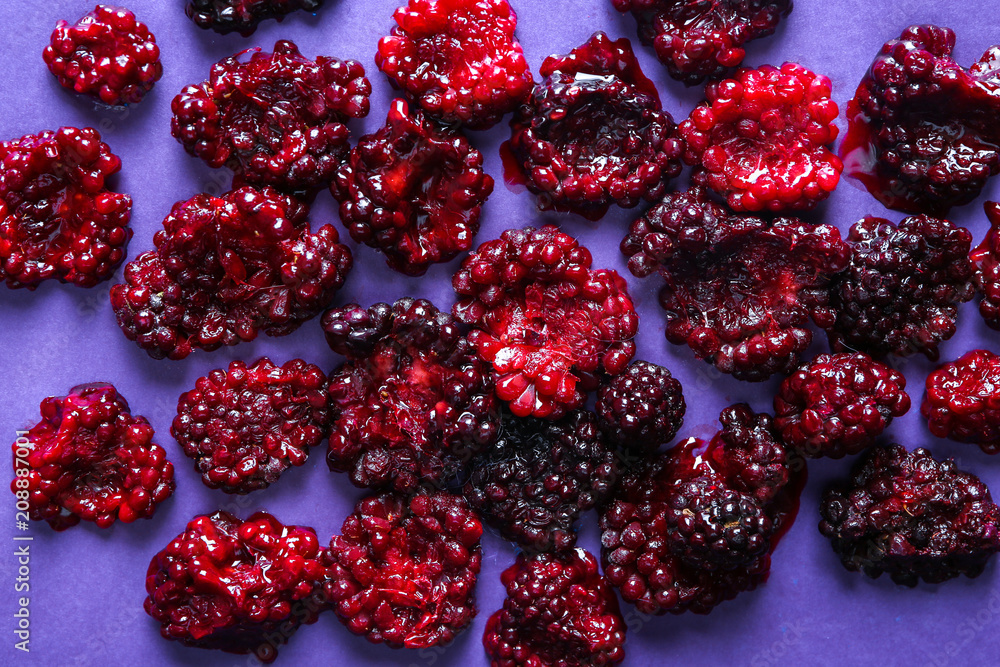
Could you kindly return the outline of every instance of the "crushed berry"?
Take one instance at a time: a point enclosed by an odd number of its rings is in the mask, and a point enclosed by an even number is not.
[[[278,650],[301,625],[315,622],[324,605],[321,589],[325,572],[320,560],[323,551],[313,528],[283,524],[270,514],[257,512],[243,522],[226,511],[195,517],[182,533],[151,560],[146,579],[145,611],[160,624],[162,637],[190,646],[242,654],[253,653],[265,664],[276,659]]]
[[[187,87],[173,100],[171,132],[190,154],[200,158],[213,167],[225,166],[234,171],[237,185],[271,186],[283,191],[312,193],[329,184],[350,150],[348,120],[368,116],[371,87],[361,63],[322,56],[313,61],[302,56],[294,43],[283,40],[275,44],[273,54],[256,47],[214,64],[208,81]]]
[[[539,229],[507,230],[497,240],[485,242],[465,260],[452,281],[459,298],[452,311],[458,320],[474,327],[469,337],[483,359],[493,364],[497,374],[497,393],[515,415],[556,418],[583,405],[586,391],[597,389],[600,372],[612,376],[622,373],[634,355],[638,319],[625,282],[614,270],[592,270],[592,255],[573,238],[551,225]]]
[[[804,365],[783,381],[774,399],[775,422],[784,443],[809,458],[821,457],[840,458],[858,453],[872,445],[894,418],[904,415],[910,408],[910,398],[905,391],[906,381],[902,374],[861,352],[830,355],[823,353]]]
[[[623,661],[626,626],[613,591],[601,575],[596,558],[582,548],[559,554],[519,555],[516,563],[503,572],[502,579],[507,594],[502,607],[488,621],[483,642],[492,667],[515,667],[519,665],[558,665],[567,667],[589,665],[613,666]]]
[[[956,361],[942,365],[930,374],[926,381],[926,393],[920,410],[927,421],[929,430],[936,436],[979,445],[982,450],[990,455],[1000,452],[1000,357],[986,349],[972,350]]]
[[[395,100],[390,109],[386,125],[375,133],[361,138],[358,145],[337,172],[330,190],[339,202],[341,219],[354,240],[382,251],[390,268],[411,276],[422,276],[431,264],[446,262],[469,249],[478,230],[481,208],[493,190],[494,180],[483,170],[483,155],[471,145],[460,131],[435,124],[418,111],[411,115],[405,101]]]
[[[675,137],[676,126],[670,114],[663,110],[656,89],[644,75],[627,39],[613,41],[601,31],[567,56],[551,56],[545,60],[540,71],[544,78],[514,115],[510,150],[541,210],[570,211],[593,220],[601,219],[612,203],[629,209],[644,201],[657,201],[666,191],[667,182],[681,172],[682,143]]]
[[[609,379],[598,391],[595,409],[599,419],[599,425],[604,434],[613,444],[638,454],[651,453],[674,438],[682,424],[686,407],[680,382],[674,378],[666,368],[644,361],[635,361],[622,374]]]
[[[42,420],[12,444],[14,474],[11,489],[20,501],[26,501],[31,520],[46,520],[54,530],[61,531],[76,525],[82,520],[92,521],[102,528],[110,527],[116,519],[128,524],[139,518],[151,518],[158,505],[169,497],[175,489],[174,470],[163,448],[152,442],[154,431],[145,418],[133,416],[125,399],[109,383],[93,383],[72,388],[67,396],[45,398],[40,405]]]
[[[323,560],[328,572],[325,593],[338,617],[352,633],[365,636],[372,643],[384,643],[391,647],[418,649],[447,644],[471,622],[476,613],[474,590],[482,559],[480,543],[483,527],[463,498],[447,493],[421,491],[407,499],[392,493],[362,499],[344,522],[341,535],[334,536]]]
[[[984,206],[987,217],[990,223],[990,228],[981,244],[973,250],[970,257],[976,268],[975,284],[982,296],[979,306],[979,310],[987,325],[992,329],[1000,330],[1000,202],[986,202]]]
[[[200,28],[213,30],[221,35],[236,32],[245,37],[254,33],[261,22],[270,19],[275,19],[280,23],[287,14],[300,10],[314,12],[323,6],[324,0],[188,0],[185,9],[186,15]]]
[[[332,349],[348,357],[348,361],[330,376],[329,393],[331,412],[328,463],[331,470],[349,473],[354,484],[360,487],[389,488],[408,493],[421,484],[444,485],[462,478],[473,456],[496,439],[499,429],[499,409],[489,364],[480,359],[453,317],[439,311],[429,301],[404,298],[392,305],[380,303],[366,309],[354,304],[326,312],[322,322]]]
[[[770,223],[759,218],[738,216],[710,199],[706,189],[696,186],[686,192],[673,193],[635,222],[621,244],[631,272],[640,278],[658,272],[666,282],[660,293],[660,304],[667,313],[666,338],[674,344],[687,344],[698,357],[711,362],[720,370],[742,380],[762,381],[774,374],[792,372],[812,340],[809,318],[824,329],[832,326],[835,317],[827,291],[831,278],[847,266],[850,254],[836,227],[808,223],[792,218],[779,218]]]
[[[908,452],[900,444],[873,448],[855,468],[850,482],[833,486],[825,495],[821,508],[820,532],[828,538],[844,566],[851,571],[860,571],[874,579],[887,572],[895,583],[912,587],[922,580],[928,583],[939,583],[961,575],[976,577],[981,574],[987,562],[1000,548],[1000,509],[993,503],[989,490],[975,475],[958,470],[953,460],[937,461],[926,448]]]
[[[409,5],[396,9],[392,33],[379,42],[376,63],[392,82],[431,116],[447,124],[463,124],[473,130],[489,129],[525,100],[532,90],[533,78],[521,47],[514,35],[518,18],[506,0],[409,0]]]
[[[65,127],[55,130],[0,143],[0,275],[9,287],[33,289],[45,280],[54,279],[84,287],[91,287],[109,278],[123,259],[132,231],[129,227],[132,203],[131,197],[108,189],[108,180],[121,169],[121,161],[102,140],[97,130]]]

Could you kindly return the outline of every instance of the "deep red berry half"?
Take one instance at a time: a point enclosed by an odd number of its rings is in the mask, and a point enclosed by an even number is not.
[[[589,553],[580,548],[560,554],[519,555],[517,562],[501,574],[507,594],[503,607],[492,615],[487,624],[483,642],[491,667],[504,667],[557,665],[567,667],[590,665],[613,666],[623,661],[626,626],[613,591],[599,571],[597,560]]]
[[[836,312],[836,320],[829,332],[831,344],[835,351],[861,350],[877,357],[889,354],[904,356],[919,352],[934,360],[938,358],[938,344],[954,335],[959,304],[970,300],[974,295],[974,267],[969,258],[971,235],[969,231],[946,220],[914,215],[896,225],[882,218],[867,217],[853,226],[847,239],[852,249],[850,264],[832,286],[830,304]]]
[[[67,396],[46,398],[41,404],[41,421],[19,437],[12,446],[14,474],[11,489],[33,520],[45,520],[58,532],[86,520],[106,529],[117,520],[127,523],[152,516],[158,504],[167,499],[175,489],[174,470],[163,448],[152,442],[154,431],[145,418],[132,416],[127,402],[110,384],[96,383],[74,387]]]
[[[860,352],[818,356],[785,379],[774,399],[775,422],[784,443],[809,458],[821,457],[840,458],[858,453],[873,444],[894,418],[904,415],[910,408],[910,398],[905,391],[906,381],[902,374]]]
[[[406,275],[421,276],[432,263],[447,262],[470,248],[479,228],[480,209],[493,190],[494,180],[483,170],[483,157],[459,131],[435,124],[418,111],[411,115],[405,101],[395,100],[390,109],[386,125],[375,133],[363,137],[337,172],[330,190],[339,202],[341,219],[354,240],[382,251],[390,267]]]
[[[397,9],[393,16],[396,24],[390,35],[379,41],[376,63],[392,82],[430,115],[448,124],[463,124],[471,129],[486,129],[495,125],[505,115],[526,99],[532,88],[533,78],[521,47],[514,35],[518,18],[506,0],[409,0],[408,5]]]
[[[666,368],[644,361],[635,361],[622,374],[609,379],[598,391],[595,410],[598,416],[600,428],[613,444],[638,454],[651,453],[674,438],[682,424],[686,407],[680,382],[674,378]]]
[[[942,365],[930,374],[926,381],[926,391],[920,411],[927,421],[929,430],[936,436],[979,445],[982,450],[990,455],[1000,452],[1000,356],[986,350],[972,350],[956,361]]]
[[[770,223],[758,218],[738,216],[710,199],[706,189],[697,186],[686,192],[673,193],[633,224],[620,249],[629,259],[629,270],[639,278],[658,272],[665,280],[659,300],[667,315],[666,338],[674,344],[686,344],[701,358],[741,380],[762,381],[776,373],[792,372],[812,340],[809,319],[826,329],[835,321],[827,290],[832,277],[846,267],[850,252],[836,227],[808,223],[792,218],[779,218]]]
[[[276,658],[278,650],[302,624],[314,623],[324,606],[321,589],[325,571],[320,562],[322,550],[313,528],[283,524],[270,514],[258,511],[244,522],[226,512],[195,517],[180,534],[150,562],[146,578],[145,611],[160,624],[162,637],[190,646],[241,654],[254,653],[259,660],[268,664]]]
[[[132,203],[131,197],[108,190],[108,180],[121,169],[121,161],[102,140],[97,130],[66,127],[0,143],[0,275],[9,287],[33,289],[45,280],[54,279],[84,287],[91,287],[108,278],[122,261],[133,231],[129,228]]]
[[[905,29],[899,38],[887,42],[876,57],[847,107],[848,131],[840,150],[848,174],[860,180],[871,194],[891,209],[942,216],[953,206],[965,205],[977,197],[989,177],[1000,171],[1000,127],[995,120],[1000,116],[1000,77],[997,70],[1000,59],[1000,47],[990,47],[979,61],[966,71],[951,58],[956,36],[952,30],[931,25],[916,25]]]
[[[349,249],[340,243],[337,231],[329,224],[312,233],[306,220],[307,208],[296,200],[268,188],[259,191],[246,186],[217,198],[202,194],[176,204],[154,238],[155,249],[143,254],[126,266],[123,284],[113,286],[110,299],[120,327],[127,336],[155,358],[183,359],[195,349],[212,350],[254,339],[260,330],[271,336],[287,335],[328,306],[353,265]]]
[[[473,461],[471,478],[462,490],[471,506],[505,538],[513,541],[528,551],[563,551],[576,543],[575,523],[581,515],[603,501],[612,490],[619,476],[619,465],[613,448],[606,443],[597,425],[596,415],[580,409],[557,421],[505,415],[499,440]]]
[[[288,467],[304,465],[311,449],[322,441],[328,417],[325,374],[317,367],[296,358],[279,367],[265,357],[250,366],[241,361],[232,361],[227,369],[218,369],[197,380],[195,388],[181,395],[170,432],[189,457],[195,460],[197,470],[206,486],[243,494],[270,486]]]
[[[322,322],[332,349],[348,357],[348,362],[330,375],[329,392],[331,412],[328,463],[331,470],[349,473],[354,484],[361,487],[392,488],[400,492],[412,491],[420,484],[444,485],[462,478],[474,454],[494,441],[499,431],[499,408],[489,364],[480,359],[453,317],[439,311],[429,301],[404,298],[392,305],[381,303],[366,309],[354,304],[326,312]]]
[[[782,18],[788,16],[792,9],[792,0],[611,0],[619,12],[631,11],[638,23],[638,31],[643,43],[653,46],[658,57],[667,68],[670,76],[690,86],[703,82],[707,78],[721,77],[744,60],[746,42],[773,34]]]
[[[510,147],[518,168],[542,210],[570,211],[593,220],[601,218],[613,203],[630,209],[644,201],[655,201],[665,193],[667,182],[681,172],[682,144],[675,136],[676,127],[671,115],[663,110],[654,84],[644,76],[627,39],[613,41],[601,31],[569,55],[547,57],[540,71],[544,78],[511,120],[512,136]]]
[[[303,57],[291,41],[278,41],[272,54],[255,47],[213,65],[208,81],[187,87],[173,100],[171,132],[191,155],[199,157],[212,167],[226,166],[234,172],[237,183],[273,187],[286,192],[301,191],[312,192],[331,183],[336,170],[350,150],[347,120],[367,117],[371,87],[359,62],[320,56],[314,61]]]
[[[876,578],[887,572],[896,584],[913,587],[920,581],[939,583],[961,575],[975,577],[981,574],[987,562],[1000,548],[1000,509],[993,503],[989,490],[975,475],[957,470],[953,460],[937,461],[926,448],[908,452],[900,445],[876,447],[855,467],[850,481],[833,487],[826,493],[821,506],[820,532],[827,537],[846,568]]]
[[[970,256],[976,268],[975,284],[982,296],[979,306],[979,310],[987,325],[992,329],[1000,330],[1000,202],[987,202],[983,205],[990,224],[990,228],[981,244],[973,250]]]
[[[221,34],[237,32],[246,37],[254,33],[261,22],[270,19],[275,19],[279,22],[288,14],[301,10],[313,12],[323,5],[324,0],[188,0],[185,9],[186,14],[199,28],[212,30]]]
[[[95,9],[74,24],[60,20],[52,34],[50,44],[43,50],[43,57],[49,69],[63,87],[95,98],[109,105],[122,105],[140,102],[162,76],[163,70],[155,38],[144,23],[138,21],[133,13],[125,8],[107,5],[98,5]]]
[[[741,69],[732,78],[706,86],[706,102],[696,108],[679,127],[679,135],[685,143],[685,161],[696,166],[692,181],[715,190],[736,211],[783,211],[812,209],[837,187],[843,167],[841,160],[828,149],[840,131],[834,123],[839,109],[831,97],[831,81],[826,77],[817,75],[798,64],[786,63],[780,69],[766,64],[758,69]]]
[[[593,270],[591,253],[573,238],[550,225],[540,229],[508,230],[497,240],[484,243],[466,259],[452,281],[459,298],[453,310],[457,319],[474,327],[470,337],[483,359],[493,364],[497,374],[497,393],[516,415],[557,418],[583,404],[586,392],[598,388],[598,374],[619,375],[634,355],[638,319],[624,280],[614,270]]]
[[[474,591],[482,557],[480,543],[482,526],[463,498],[444,492],[421,492],[409,497],[386,494],[361,500],[343,524],[341,535],[334,536],[323,560],[329,572],[325,588],[327,598],[339,618],[352,633],[365,636],[372,643],[384,643],[394,648],[424,648],[447,644],[471,622],[476,613]]]

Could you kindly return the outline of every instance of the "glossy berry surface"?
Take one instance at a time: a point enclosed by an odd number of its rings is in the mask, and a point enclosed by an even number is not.
[[[329,184],[350,150],[348,121],[368,116],[371,87],[361,63],[322,56],[310,60],[303,56],[294,43],[285,40],[275,43],[273,54],[254,48],[221,61],[212,67],[209,81],[185,87],[172,103],[171,133],[191,155],[198,157],[213,167],[227,166],[235,175],[235,183],[274,187],[283,191],[312,193]]]
[[[1000,452],[1000,357],[988,350],[978,349],[969,352],[956,361],[944,364],[932,372],[926,379],[926,391],[921,407],[921,413],[927,421],[929,430],[936,436],[979,445],[982,450],[990,455]]]
[[[532,88],[533,78],[521,47],[514,35],[518,19],[507,0],[409,0],[408,5],[398,8],[394,14],[395,25],[390,35],[379,41],[376,63],[395,85],[431,116],[447,124],[460,124],[476,130],[488,129],[527,98]]]
[[[901,417],[910,409],[911,401],[905,390],[906,380],[902,374],[861,352],[836,354],[821,354],[795,371],[783,381],[774,399],[775,423],[784,443],[805,456],[838,458],[855,454],[872,445],[895,417]]]
[[[835,121],[839,113],[837,105],[831,98],[831,82],[827,77],[817,75],[796,63],[786,63],[779,68],[767,64],[756,69],[741,69],[732,78],[706,86],[706,102],[696,108],[679,127],[679,135],[685,145],[685,162],[696,166],[691,180],[715,191],[736,211],[783,211],[812,209],[833,192],[839,182],[843,166],[841,160],[828,149],[839,133]]]
[[[348,473],[355,486],[410,492],[422,484],[442,486],[463,478],[473,456],[496,439],[499,431],[499,408],[489,364],[479,358],[456,320],[424,300],[404,298],[391,305],[379,302],[366,310],[355,304],[328,311],[321,320],[330,346],[349,360],[331,374],[329,383],[330,419],[327,462],[331,470]]]
[[[497,394],[517,416],[557,418],[583,405],[586,391],[597,389],[599,373],[615,376],[623,372],[634,355],[638,318],[623,278],[612,270],[592,270],[592,255],[572,237],[549,225],[540,229],[507,230],[496,240],[486,242],[464,260],[452,283],[459,298],[452,311],[458,320],[474,328],[469,337],[483,359],[492,364],[496,372]]]
[[[237,32],[246,37],[254,33],[261,22],[270,19],[275,19],[280,22],[287,15],[300,10],[313,12],[322,7],[324,0],[188,0],[185,9],[187,16],[201,29],[210,29],[221,34]]]
[[[278,650],[302,624],[314,622],[323,607],[321,587],[325,571],[320,562],[322,549],[312,528],[283,524],[270,514],[258,511],[243,522],[228,512],[219,511],[211,515],[199,515],[150,562],[146,578],[145,612],[159,623],[162,637],[190,646],[241,654],[254,653],[261,662],[270,663],[276,658]]]
[[[261,330],[269,336],[287,335],[328,306],[352,267],[352,256],[332,226],[326,225],[312,233],[306,220],[307,208],[295,199],[272,190],[244,187],[215,198],[204,193],[175,205],[154,238],[155,249],[144,253],[125,267],[124,282],[111,288],[111,303],[121,330],[154,358],[185,359],[194,349],[212,350],[254,339]]]
[[[170,431],[188,457],[194,459],[196,469],[207,486],[241,494],[265,488],[276,481],[285,470],[306,463],[310,448],[322,442],[328,418],[327,377],[318,367],[297,359],[278,366],[265,357],[250,365],[241,361],[232,361],[227,369],[217,369],[196,381],[195,388],[181,395]]]
[[[558,665],[568,667],[618,664],[624,659],[626,626],[613,591],[599,571],[597,560],[585,550],[577,549],[560,554],[519,555],[517,562],[505,571],[501,578],[507,594],[502,607],[490,617],[482,640],[492,667],[514,667],[520,665]]]
[[[352,633],[365,636],[372,643],[384,643],[393,648],[419,649],[447,644],[470,623],[477,612],[474,591],[482,557],[480,543],[482,525],[463,499],[445,492],[420,492],[410,497],[388,494],[362,499],[344,522],[340,535],[334,536],[323,559],[328,572],[324,590],[328,600],[339,618]]]
[[[876,357],[891,354],[905,356],[920,352],[933,361],[939,356],[938,344],[954,336],[959,304],[970,300],[974,294],[974,267],[968,256],[972,238],[969,231],[946,220],[914,215],[896,225],[885,219],[868,217],[853,225],[847,239],[852,249],[850,265],[837,279],[831,289],[831,305],[836,312],[836,322],[829,330],[831,345],[835,351],[864,351]]]
[[[665,368],[645,361],[635,361],[622,374],[609,379],[598,391],[595,410],[598,416],[600,428],[611,443],[638,454],[651,453],[674,438],[683,423],[686,406],[680,382]]]
[[[422,276],[431,264],[449,261],[470,248],[478,230],[482,206],[493,190],[494,180],[483,170],[483,155],[471,145],[461,132],[438,125],[418,111],[411,113],[405,101],[396,99],[391,106],[385,126],[373,134],[362,137],[348,159],[337,172],[330,190],[340,203],[340,217],[354,240],[382,251],[390,267],[407,275]]]
[[[987,562],[1000,548],[1000,509],[992,501],[989,490],[975,475],[958,470],[953,460],[937,461],[926,448],[908,452],[900,444],[874,448],[855,468],[849,482],[834,486],[825,494],[821,507],[820,532],[827,537],[846,568],[876,578],[886,572],[896,584],[913,587],[920,581],[939,583],[961,575],[975,577],[981,574]]]
[[[132,416],[127,402],[110,384],[95,383],[73,387],[67,396],[46,398],[41,404],[41,421],[20,436],[12,446],[14,477],[10,487],[20,501],[26,501],[30,519],[47,521],[54,530],[61,531],[78,524],[81,520],[93,522],[105,529],[118,520],[127,523],[152,516],[158,505],[169,497],[175,489],[174,470],[163,448],[152,442],[154,431],[145,418]]]
[[[144,23],[138,21],[133,13],[125,8],[108,5],[98,5],[95,9],[74,24],[63,20],[59,21],[43,54],[46,65],[63,87],[93,97],[106,104],[114,106],[140,102],[162,76],[163,70],[155,37]]]
[[[543,79],[511,120],[512,135],[510,146],[517,167],[541,210],[571,211],[592,220],[601,219],[612,204],[631,209],[643,201],[655,201],[665,193],[668,181],[680,174],[682,147],[675,135],[676,126],[671,115],[663,110],[654,84],[644,76],[627,39],[613,41],[601,31],[568,55],[547,57],[540,71]]]
[[[529,552],[566,550],[576,543],[576,519],[608,497],[618,479],[619,465],[614,449],[606,444],[593,413],[581,410],[570,413],[558,421],[505,415],[499,440],[473,461],[471,477],[462,490],[471,506],[504,537]]]
[[[47,131],[0,143],[0,275],[9,287],[34,289],[43,281],[53,279],[83,287],[91,287],[109,278],[124,258],[127,245],[133,233],[129,226],[132,207],[132,197],[111,190],[109,180],[121,170],[121,161],[102,140],[97,130],[63,127],[56,131]]]
[[[706,189],[696,186],[687,191],[670,194],[635,223],[620,245],[631,272],[639,278],[658,272],[665,281],[659,299],[667,315],[666,338],[674,344],[688,344],[696,356],[712,363],[720,370],[742,380],[763,381],[775,373],[786,373],[795,368],[812,339],[809,320],[826,329],[833,324],[835,316],[827,292],[831,279],[848,265],[849,251],[836,227],[808,223],[792,218],[778,218],[772,222],[736,214],[711,200]]]

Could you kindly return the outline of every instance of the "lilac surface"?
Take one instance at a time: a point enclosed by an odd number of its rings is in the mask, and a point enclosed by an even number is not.
[[[154,361],[122,336],[113,319],[105,284],[89,291],[50,283],[33,293],[0,289],[0,433],[8,442],[38,419],[38,401],[84,381],[115,382],[137,413],[149,418],[177,468],[178,490],[152,520],[101,530],[87,524],[56,535],[44,523],[16,532],[12,494],[0,491],[0,663],[43,665],[255,665],[253,658],[187,648],[161,639],[156,624],[141,611],[147,562],[196,514],[226,508],[243,516],[267,508],[285,522],[314,526],[323,541],[335,533],[361,492],[326,469],[321,446],[303,468],[291,470],[271,488],[240,499],[205,487],[168,433],[178,395],[201,375],[238,357],[251,361],[266,354],[279,363],[298,356],[332,369],[338,362],[313,321],[288,338],[267,339],[178,362]],[[626,664],[726,664],[900,665],[997,664],[1000,594],[995,563],[979,578],[908,590],[845,571],[816,529],[818,498],[828,481],[845,473],[851,461],[812,462],[799,519],[777,550],[769,583],[722,606],[709,616],[642,618],[625,608],[630,623]],[[187,156],[169,134],[170,100],[184,85],[205,79],[212,63],[244,48],[293,38],[305,54],[356,58],[368,69],[375,90],[371,116],[353,125],[355,136],[380,127],[394,93],[373,62],[376,40],[388,30],[397,0],[332,0],[315,18],[303,14],[266,24],[248,39],[200,31],[183,16],[182,0],[132,0],[130,6],[155,33],[163,53],[164,77],[143,104],[117,114],[63,91],[46,70],[40,54],[57,19],[75,19],[91,8],[87,2],[59,1],[3,4],[0,15],[5,34],[0,49],[0,136],[7,138],[62,125],[96,126],[125,163],[119,187],[135,199],[131,259],[146,249],[172,203],[201,191],[218,192],[228,187],[228,175]],[[957,29],[957,60],[968,65],[999,37],[982,18],[996,8],[986,0],[882,2],[866,0],[802,0],[774,37],[753,43],[746,62],[753,65],[793,60],[831,77],[842,110],[879,46],[911,23],[934,22]],[[490,533],[484,540],[484,565],[478,591],[481,614],[452,647],[417,652],[393,651],[351,635],[330,613],[300,631],[280,653],[277,664],[485,665],[481,635],[487,617],[502,603],[501,571],[514,561],[515,548]],[[614,11],[609,0],[511,0],[520,17],[518,34],[534,72],[548,53],[565,53],[598,29],[633,39],[646,73],[657,83],[667,108],[681,120],[701,96],[669,79],[650,51],[637,44],[634,20]],[[720,375],[662,337],[663,315],[655,301],[656,278],[641,281],[627,276],[640,313],[639,357],[665,364],[682,380],[690,409],[682,435],[710,436],[721,407],[747,400],[758,410],[768,409],[776,383],[744,384]],[[595,265],[625,270],[616,246],[636,211],[614,210],[597,224],[574,217],[536,214],[531,197],[504,188],[498,150],[507,126],[472,135],[498,185],[486,208],[479,242],[512,227],[555,221],[593,250]],[[410,295],[427,297],[443,308],[454,301],[448,280],[458,263],[435,267],[421,280],[393,274],[371,249],[355,248],[356,267],[338,301],[368,303]],[[931,362],[913,358],[902,362],[916,407],[891,427],[891,436],[908,447],[929,445],[937,455],[952,456],[1000,492],[1000,462],[975,448],[932,438],[916,409]],[[13,535],[31,535],[31,653],[14,650],[15,563]],[[847,180],[814,217],[843,228],[867,214],[901,219]],[[975,347],[1000,348],[971,303],[962,308],[958,336],[942,346],[942,359],[952,359]],[[981,202],[1000,197],[1000,179],[995,179],[976,203],[952,212],[953,221],[971,228],[977,243],[987,230]],[[324,192],[313,211],[313,224],[336,221],[335,205]],[[586,516],[580,543],[597,553],[598,540],[595,517]]]

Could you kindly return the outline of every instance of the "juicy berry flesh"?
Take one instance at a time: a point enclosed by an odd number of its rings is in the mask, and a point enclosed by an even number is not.
[[[956,361],[942,365],[931,373],[926,379],[926,391],[920,411],[927,421],[929,430],[936,436],[976,444],[986,453],[993,454],[1000,452],[1000,356],[988,350],[978,349],[969,352]]]

